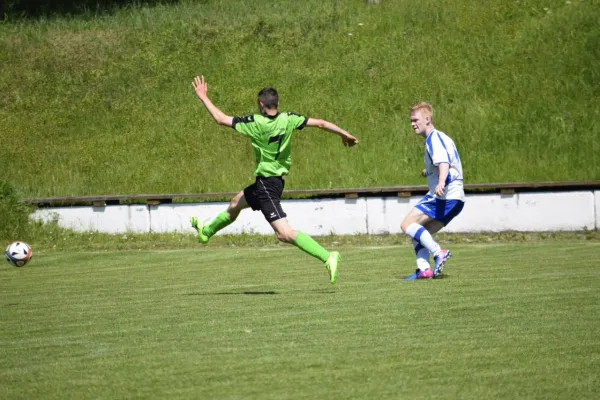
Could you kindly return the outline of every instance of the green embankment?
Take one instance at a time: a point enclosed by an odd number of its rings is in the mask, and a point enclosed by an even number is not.
[[[366,1],[320,1],[284,2],[183,1],[176,5],[126,9],[106,16],[60,17],[0,24],[0,166],[1,176],[27,196],[216,192],[237,190],[251,182],[254,162],[250,143],[232,130],[215,125],[193,94],[191,82],[195,74],[205,74],[213,101],[231,116],[255,112],[255,94],[266,85],[279,90],[282,109],[329,120],[353,132],[362,142],[357,148],[345,149],[334,136],[318,130],[304,130],[294,138],[294,163],[286,188],[295,189],[380,186],[424,183],[418,175],[422,164],[422,140],[411,133],[406,108],[422,99],[434,104],[436,125],[455,139],[461,153],[467,183],[600,179],[600,17],[598,0],[549,1],[524,0],[440,2],[384,1],[378,6],[368,6]]]

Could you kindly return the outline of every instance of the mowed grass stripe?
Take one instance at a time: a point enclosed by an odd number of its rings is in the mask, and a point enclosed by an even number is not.
[[[550,242],[455,246],[443,280],[404,282],[399,279],[411,273],[415,264],[410,246],[384,247],[380,249],[342,248],[343,262],[338,286],[329,286],[324,266],[299,251],[280,250],[203,248],[166,252],[42,253],[25,268],[0,268],[0,382],[0,398],[295,398],[596,398],[598,383],[600,344],[598,322],[600,269],[597,265],[600,243],[582,241]]]

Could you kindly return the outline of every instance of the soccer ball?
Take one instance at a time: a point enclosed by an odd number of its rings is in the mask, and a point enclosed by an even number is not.
[[[14,266],[21,267],[28,263],[32,256],[32,249],[27,243],[18,241],[10,244],[7,248],[5,252],[5,258],[10,264]]]

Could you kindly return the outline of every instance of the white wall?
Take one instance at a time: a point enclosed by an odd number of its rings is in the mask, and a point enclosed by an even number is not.
[[[596,230],[600,229],[600,191],[595,191],[594,193],[595,201],[595,205],[594,209],[595,215],[595,228]]]
[[[382,198],[368,198],[367,207],[367,211],[368,219],[366,232],[370,234],[395,233],[401,233],[400,224],[403,218],[418,201],[422,197],[413,197],[409,198],[397,197],[386,197]]]
[[[93,231],[109,233],[121,233],[126,232],[145,233],[150,232],[150,214],[146,205],[115,205],[103,207],[83,206],[46,208],[40,209],[31,215],[31,218],[45,222],[54,220],[58,221],[59,226],[71,229],[75,231]]]
[[[450,223],[445,231],[452,232],[548,231],[570,231],[600,229],[600,191],[575,191],[573,192],[496,194],[469,194],[463,212]],[[228,206],[226,202],[211,203],[144,205],[111,205],[103,207],[88,206],[43,208],[32,214],[31,218],[45,221],[56,219],[60,226],[78,231],[93,231],[109,233],[180,232],[194,232],[189,223],[189,218],[194,215],[202,221],[209,221]],[[399,233],[401,220],[422,196],[408,198],[396,197],[364,197],[353,199],[283,200],[283,207],[293,228],[315,236],[333,234],[365,234]],[[249,209],[242,212],[237,221],[221,232],[230,234],[249,233],[271,234],[272,230],[260,212],[253,212]]]

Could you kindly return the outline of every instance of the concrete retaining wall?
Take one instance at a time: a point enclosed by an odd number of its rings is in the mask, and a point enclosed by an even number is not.
[[[446,228],[447,232],[554,231],[566,231],[591,230],[600,228],[600,191],[575,191],[571,192],[496,194],[467,194],[467,202],[462,213]],[[189,225],[189,217],[196,216],[203,221],[208,221],[227,207],[227,203],[216,203],[141,205],[110,205],[102,207],[85,206],[44,208],[36,211],[31,217],[38,220],[57,220],[60,226],[78,231],[94,231],[107,233],[194,232]],[[401,220],[422,196],[409,198],[395,197],[365,197],[350,199],[283,200],[283,207],[293,228],[315,236],[333,234],[366,234],[399,233]],[[230,234],[249,233],[271,234],[272,230],[260,212],[253,212],[249,209],[243,211],[237,221],[221,232]]]

